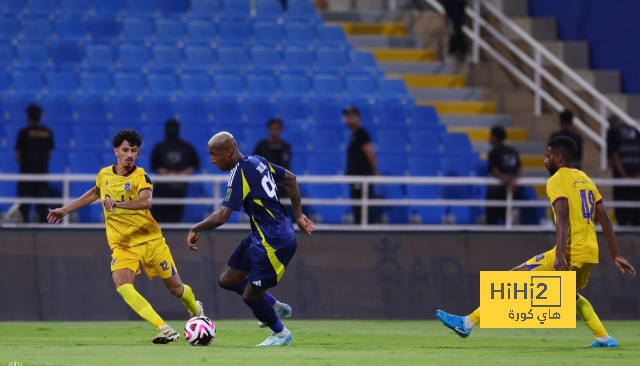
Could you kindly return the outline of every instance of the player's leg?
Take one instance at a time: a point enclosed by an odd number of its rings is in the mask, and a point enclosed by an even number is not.
[[[19,198],[25,198],[32,197],[32,189],[31,189],[33,182],[18,182],[17,187],[17,194]],[[29,215],[31,207],[31,204],[21,203],[19,207],[20,212],[24,223],[29,223],[30,219]]]
[[[35,197],[40,198],[47,198],[49,194],[49,186],[47,182],[34,182],[35,188],[34,187],[35,193]],[[40,223],[47,223],[48,207],[46,204],[35,205],[36,211],[38,214],[38,219]]]

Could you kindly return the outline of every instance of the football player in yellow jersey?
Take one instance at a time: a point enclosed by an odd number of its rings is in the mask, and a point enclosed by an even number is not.
[[[569,137],[559,136],[549,141],[545,159],[545,165],[551,176],[547,183],[546,191],[550,201],[556,223],[556,246],[549,251],[534,257],[513,269],[515,271],[576,271],[576,290],[580,291],[587,286],[591,267],[598,262],[598,246],[595,228],[595,219],[599,222],[617,268],[622,274],[629,273],[635,276],[635,269],[619,254],[612,226],[600,194],[596,186],[586,174],[572,166],[572,161],[576,155],[577,147]],[[588,347],[618,347],[617,343],[613,337],[609,336],[590,303],[584,297],[577,293],[576,302],[577,313],[596,338]],[[466,317],[452,315],[438,309],[435,316],[459,336],[466,339],[473,327],[480,322],[480,307]]]
[[[153,218],[149,210],[152,203],[152,182],[143,169],[134,164],[139,155],[142,139],[137,131],[126,129],[117,133],[113,139],[114,150],[118,164],[101,169],[96,180],[96,186],[76,200],[61,208],[50,210],[48,217],[49,223],[59,223],[64,216],[101,198],[105,217],[107,239],[112,251],[111,272],[116,289],[128,305],[142,317],[161,331],[152,341],[157,344],[164,344],[179,340],[180,334],[167,325],[133,286],[135,276],[141,273],[140,264],[149,278],[160,277],[172,294],[180,299],[192,316],[204,316],[202,304],[196,300],[190,287],[182,283],[168,246],[157,223]]]

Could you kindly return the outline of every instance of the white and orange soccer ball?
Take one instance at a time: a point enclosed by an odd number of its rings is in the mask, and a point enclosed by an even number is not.
[[[201,317],[193,317],[185,324],[185,339],[193,346],[207,346],[211,344],[215,338],[216,330],[214,323],[208,318],[203,316]]]

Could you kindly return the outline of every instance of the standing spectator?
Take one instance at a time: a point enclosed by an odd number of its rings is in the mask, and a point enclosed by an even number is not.
[[[291,153],[291,146],[288,142],[281,140],[280,136],[283,130],[283,122],[278,118],[272,118],[267,123],[267,127],[269,138],[259,141],[254,150],[253,155],[257,155],[263,157],[268,161],[284,168],[290,171]]]
[[[614,116],[609,119],[610,124],[610,128],[607,135],[607,147],[610,163],[612,167],[614,178],[636,178],[640,177],[640,134],[635,128],[624,123]],[[640,209],[636,208],[615,208],[615,214],[619,225],[631,225],[636,226],[640,225]],[[640,201],[640,187],[628,186],[613,186],[613,197],[614,201]]]
[[[369,134],[360,124],[360,112],[358,108],[354,106],[350,106],[343,110],[346,124],[352,133],[347,153],[347,170],[346,174],[352,176],[370,176],[377,175],[376,160]],[[362,184],[351,184],[351,199],[362,199]],[[361,206],[353,206],[354,224],[360,224],[362,215]],[[368,195],[369,199],[373,197],[373,188],[370,184]]]
[[[442,0],[442,3],[445,9],[446,15],[452,25],[453,33],[450,38],[449,45],[449,56],[455,56],[458,61],[464,61],[468,52],[468,48],[462,28],[465,17],[466,0]]]
[[[174,119],[169,119],[165,125],[165,134],[166,140],[159,143],[154,147],[151,158],[151,169],[156,173],[160,175],[188,175],[199,169],[199,159],[195,150],[191,144],[178,138],[179,134],[180,124]],[[181,222],[184,210],[184,205],[154,205],[152,209],[153,217],[159,222]],[[160,198],[185,198],[187,193],[188,183],[159,183],[155,185],[154,196]]]
[[[42,114],[42,109],[34,103],[25,108],[28,121],[28,126],[19,131],[15,147],[16,153],[16,159],[20,167],[20,174],[47,174],[49,169],[49,162],[54,145],[52,131],[47,127],[40,125],[40,121]],[[18,197],[45,198],[48,196],[48,182],[18,182]],[[39,222],[47,222],[47,205],[40,204],[36,206]],[[24,222],[29,222],[29,213],[31,208],[31,204],[21,204],[20,207],[21,214]]]
[[[488,166],[489,174],[499,179],[504,184],[501,186],[489,186],[487,192],[487,200],[506,200],[507,196],[507,189],[514,192],[514,197],[517,190],[517,180],[521,174],[521,166],[518,152],[514,149],[503,144],[506,137],[506,133],[504,128],[500,126],[494,126],[491,130],[491,134],[489,142],[493,147],[489,153],[489,159]],[[495,225],[499,224],[500,220],[505,221],[506,207],[487,207],[486,212],[486,220],[488,224]]]
[[[575,158],[573,162],[573,166],[578,169],[581,169],[582,153],[582,137],[575,132],[573,125],[573,114],[570,110],[565,110],[559,114],[560,124],[560,130],[552,133],[548,140],[550,140],[558,136],[565,136],[570,138],[576,143],[577,149],[576,160]]]

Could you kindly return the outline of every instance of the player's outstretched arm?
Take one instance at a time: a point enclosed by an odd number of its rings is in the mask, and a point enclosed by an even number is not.
[[[623,273],[628,272],[633,275],[636,273],[634,267],[622,257],[620,255],[618,251],[615,235],[612,225],[603,202],[598,203],[596,206],[596,217],[602,228],[602,230],[614,260],[614,265]]]
[[[117,208],[131,210],[146,210],[151,208],[152,204],[152,192],[149,188],[138,192],[139,198],[131,201],[127,201],[121,202],[115,201],[110,198],[103,199],[102,205],[106,208],[107,211],[112,212]]]
[[[554,204],[554,210],[556,214],[556,258],[554,262],[554,269],[557,271],[569,271],[570,269],[564,254],[566,246],[568,232],[569,218],[569,214],[568,201],[565,199],[558,199]]]
[[[216,211],[203,221],[195,225],[190,229],[187,240],[188,246],[191,251],[198,251],[196,244],[199,238],[199,232],[204,231],[211,230],[216,228],[222,225],[228,221],[233,211],[234,210],[230,208],[225,206],[220,206]]]
[[[305,216],[302,211],[300,192],[296,177],[294,174],[287,170],[285,170],[285,175],[281,182],[285,188],[287,194],[291,201],[292,209],[298,225],[301,230],[309,235],[314,231],[314,223]]]
[[[49,223],[58,223],[68,214],[78,209],[88,205],[92,203],[96,200],[100,198],[100,191],[98,187],[94,187],[77,199],[68,204],[61,208],[58,208],[53,210],[49,209],[49,213],[47,219]]]

